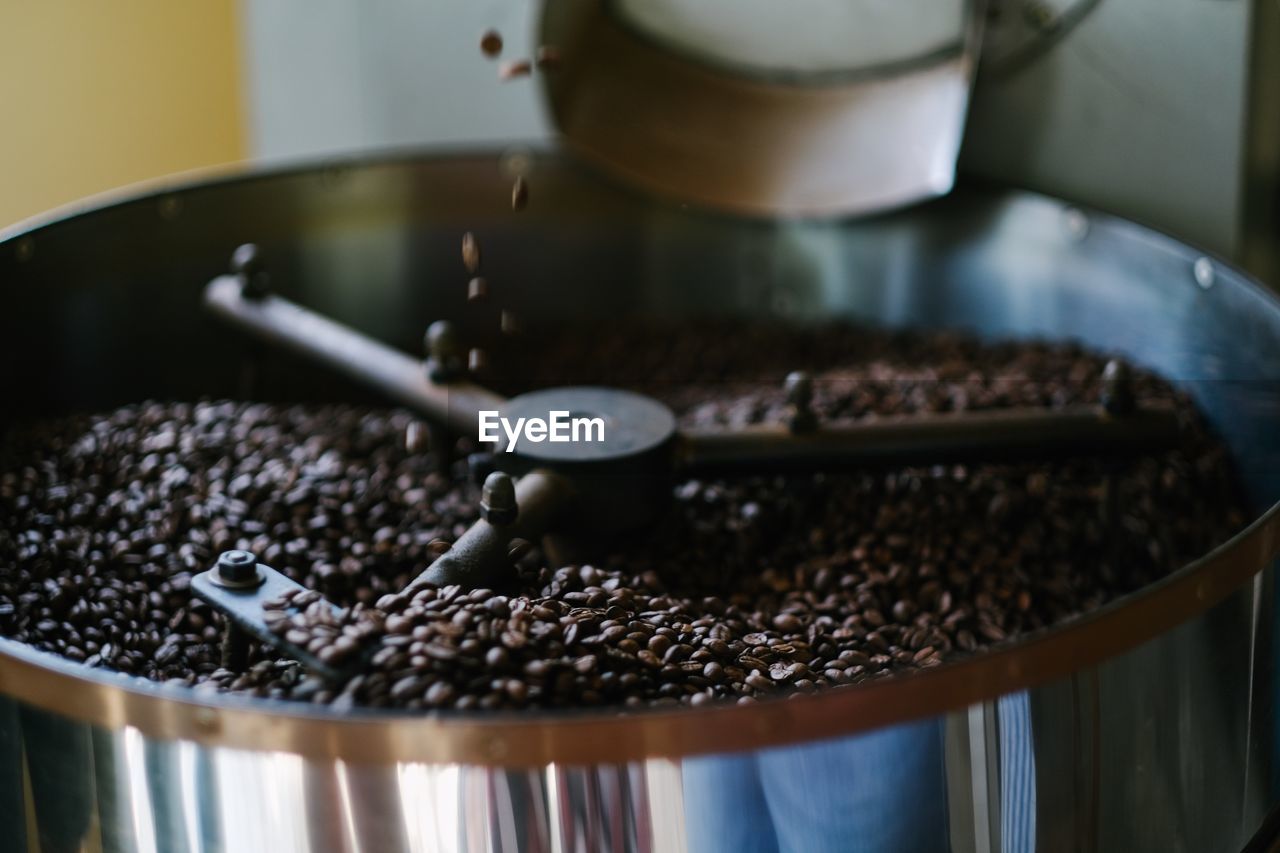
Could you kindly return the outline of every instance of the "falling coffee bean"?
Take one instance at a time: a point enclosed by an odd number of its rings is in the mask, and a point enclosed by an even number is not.
[[[519,334],[520,330],[520,323],[517,315],[509,310],[502,310],[500,318],[500,326],[501,332],[505,335],[513,336]]]
[[[478,242],[472,232],[466,232],[463,237],[461,250],[463,263],[468,272],[474,276],[479,273],[481,265],[481,257]]]
[[[514,181],[512,191],[511,204],[513,211],[521,211],[527,206],[528,200],[528,189],[526,179],[522,176],[517,176]]]
[[[503,62],[499,68],[499,78],[504,81],[508,81],[529,75],[532,69],[532,65],[529,60],[525,59]]]
[[[427,450],[429,446],[429,429],[424,424],[416,420],[409,423],[405,432],[405,448],[408,453],[413,454],[421,453]]]
[[[480,47],[483,54],[489,58],[495,58],[501,54],[504,44],[502,36],[496,30],[490,29],[481,34]]]

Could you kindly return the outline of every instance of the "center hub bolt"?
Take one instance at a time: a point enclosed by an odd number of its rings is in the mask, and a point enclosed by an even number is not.
[[[215,566],[214,579],[219,585],[230,588],[251,588],[261,585],[263,578],[257,567],[258,561],[254,553],[244,550],[229,550],[220,555]]]

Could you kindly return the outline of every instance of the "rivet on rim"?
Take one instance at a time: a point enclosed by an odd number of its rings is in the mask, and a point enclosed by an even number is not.
[[[1068,235],[1075,241],[1081,241],[1088,235],[1090,228],[1090,222],[1087,214],[1077,208],[1072,207],[1063,210],[1063,222]]]
[[[1214,286],[1216,282],[1216,271],[1213,262],[1210,258],[1202,256],[1195,261],[1193,265],[1193,273],[1196,283],[1201,289],[1208,290]]]

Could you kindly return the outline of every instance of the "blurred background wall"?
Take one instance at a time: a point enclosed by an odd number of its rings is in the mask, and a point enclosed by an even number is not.
[[[0,227],[82,197],[146,178],[245,158],[247,146],[237,0],[0,0],[0,183]]]

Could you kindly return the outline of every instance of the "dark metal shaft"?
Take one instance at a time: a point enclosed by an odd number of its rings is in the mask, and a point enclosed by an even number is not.
[[[430,380],[421,361],[283,298],[268,294],[256,297],[242,296],[242,282],[235,276],[222,276],[209,283],[204,294],[205,305],[216,314],[261,339],[318,361],[377,390],[460,434],[475,435],[477,428],[478,412],[482,410],[502,410],[506,399],[482,387],[460,380],[438,385]]]
[[[574,493],[565,477],[545,469],[536,469],[524,475],[516,482],[515,493],[518,510],[512,523],[496,525],[486,520],[480,519],[460,537],[450,550],[433,562],[417,579],[439,585],[460,584],[469,589],[507,587],[514,578],[510,553],[514,540],[538,541],[545,534],[557,515],[568,504]]]
[[[1170,407],[1143,406],[1125,415],[1110,415],[1100,407],[1083,406],[1051,410],[999,410],[937,415],[873,418],[848,425],[824,427],[797,434],[784,425],[763,425],[734,430],[694,430],[681,433],[678,463],[682,474],[741,473],[845,468],[881,464],[936,464],[977,460],[988,461],[1073,455],[1152,452],[1175,445],[1178,439],[1177,413]]]
[[[223,668],[240,673],[246,668],[249,656],[249,635],[232,619],[228,619],[224,625],[221,643],[221,664]]]

